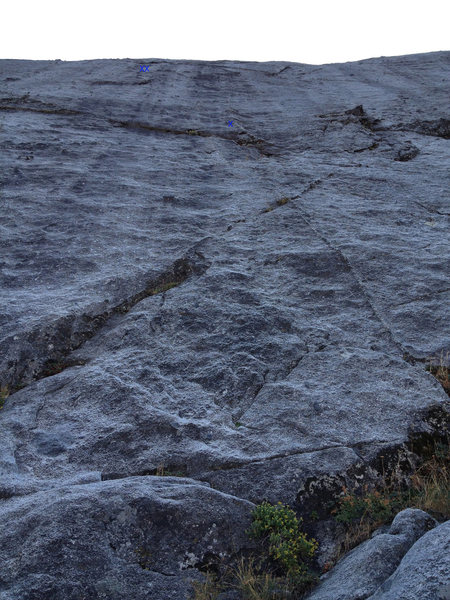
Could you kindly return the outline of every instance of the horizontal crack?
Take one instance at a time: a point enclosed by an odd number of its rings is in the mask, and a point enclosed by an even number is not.
[[[348,446],[337,444],[338,445],[328,446],[305,450],[298,450],[291,452],[286,452],[274,454],[266,457],[261,457],[245,461],[238,461],[226,463],[219,465],[215,465],[209,468],[207,472],[224,471],[233,470],[254,464],[263,463],[267,461],[299,455],[306,454],[310,454],[334,448],[353,448]]]
[[[205,137],[220,137],[224,139],[233,139],[229,136],[224,135],[220,136],[214,134],[193,129],[178,129],[165,127],[132,121],[122,121],[111,119],[107,119],[112,125],[129,129],[135,129],[163,133],[167,133],[175,135],[187,135]]]
[[[450,119],[444,118],[430,121],[417,121],[410,123],[401,123],[396,125],[392,125],[388,127],[379,127],[378,131],[390,131],[413,132],[423,135],[435,137],[439,137],[443,139],[450,139]]]
[[[145,476],[168,477],[172,477],[189,478],[187,465],[171,464],[167,466],[161,465],[150,469],[146,469],[130,473],[101,473],[101,481],[121,479],[129,477],[141,477]]]
[[[228,134],[230,135],[214,133],[193,129],[179,129],[150,124],[134,121],[122,121],[111,119],[107,120],[114,126],[130,129],[134,129],[159,133],[166,133],[174,135],[180,135],[195,136],[207,138],[212,137],[232,142],[240,146],[251,146],[257,149],[261,155],[268,157],[273,155],[265,150],[265,141],[252,136],[236,139],[235,134]]]
[[[373,150],[377,148],[378,148],[379,144],[378,142],[374,142],[374,143],[367,147],[356,149],[355,149],[351,152],[356,153],[358,153],[363,152],[367,150]]]
[[[86,113],[76,110],[60,108],[51,104],[47,104],[34,100],[29,100],[28,95],[18,98],[8,98],[0,99],[0,110],[9,111],[15,111],[34,112],[46,114],[76,115],[93,116]],[[7,102],[15,102],[15,101],[33,104],[29,106],[10,104]]]
[[[227,471],[241,468],[251,465],[294,456],[312,454],[331,449],[351,449],[361,461],[369,466],[373,466],[382,459],[386,457],[386,452],[394,453],[403,447],[411,446],[411,451],[422,457],[424,444],[427,440],[435,438],[444,440],[448,434],[450,402],[439,405],[424,408],[418,419],[429,428],[423,433],[417,423],[411,424],[408,429],[407,439],[382,439],[359,442],[352,444],[344,444],[328,445],[306,450],[304,449],[284,452],[252,459],[226,462],[219,465],[213,465],[201,471],[189,471],[187,465],[172,464],[166,472],[163,467],[154,468],[131,473],[101,473],[100,480],[105,481],[135,477],[160,476],[187,478],[200,483],[211,485],[207,478],[208,474],[219,471]],[[364,448],[384,444],[389,444],[389,450],[381,448],[376,457],[368,462],[362,455]],[[43,491],[39,489],[19,494],[0,492],[0,498],[8,499],[16,495],[29,495]],[[75,485],[97,485],[98,480]],[[52,489],[66,489],[67,484],[63,484]],[[381,472],[385,465],[380,462],[380,468],[377,467],[377,471]]]
[[[146,80],[129,82],[130,81],[92,81],[88,84],[92,86],[97,85],[108,85],[123,86],[146,85],[153,82],[149,79]]]
[[[274,155],[265,149],[266,142],[250,135],[246,137],[237,139],[235,133],[225,134],[221,134],[202,131],[194,129],[180,129],[160,126],[134,121],[123,121],[109,118],[105,120],[114,126],[132,129],[161,133],[166,133],[176,135],[183,135],[203,137],[207,138],[212,137],[229,141],[241,146],[255,147],[262,156],[269,157]],[[45,104],[35,100],[29,100],[27,96],[18,99],[12,98],[4,99],[0,99],[0,110],[9,111],[33,112],[43,114],[68,115],[84,116],[88,118],[96,117],[96,115],[76,110],[62,108],[49,104]],[[37,104],[37,106],[28,106],[2,103],[16,101],[28,102]],[[143,85],[149,82],[139,82],[133,85]]]
[[[129,473],[101,473],[101,480],[104,481],[134,477],[159,476],[176,477],[193,479],[203,483],[208,481],[201,476],[211,472],[232,470],[268,461],[306,454],[312,454],[326,450],[340,448],[345,448],[352,449],[359,456],[359,452],[365,443],[359,443],[352,445],[344,445],[340,444],[323,446],[318,448],[297,450],[290,452],[284,452],[262,457],[246,460],[227,462],[218,465],[214,465],[200,472],[194,470],[190,471],[186,465],[181,466],[173,465],[167,467],[167,471],[160,471],[161,467],[147,469]],[[391,440],[377,440],[376,443],[380,444],[391,442]],[[370,445],[375,442],[371,441],[366,443],[366,445]]]
[[[209,483],[207,479],[201,478],[209,473],[219,471],[227,471],[237,469],[255,464],[264,463],[268,461],[306,454],[312,454],[330,449],[341,448],[348,448],[353,450],[360,458],[359,451],[363,444],[360,443],[349,446],[340,444],[320,447],[318,448],[279,453],[264,457],[260,457],[248,460],[244,460],[231,462],[226,462],[219,465],[214,465],[200,472],[195,471],[189,472],[187,465],[179,466],[174,465],[169,467],[167,471],[159,471],[160,467],[128,473],[101,473],[101,481],[105,481],[135,477],[172,477],[187,478],[204,483]],[[377,440],[377,443],[385,443],[390,440]],[[373,444],[373,442],[367,442],[367,444]]]
[[[87,114],[78,111],[74,111],[69,109],[57,109],[59,108],[51,109],[42,109],[27,107],[22,107],[4,106],[0,105],[0,110],[9,111],[14,111],[33,112],[45,114],[50,114],[73,115],[83,115]]]
[[[180,574],[175,574],[167,573],[163,571],[156,570],[153,568],[145,568],[145,570],[149,572],[154,573],[165,576],[166,577],[178,577],[179,575]]]
[[[419,301],[426,298],[433,297],[434,295],[444,293],[450,290],[450,288],[445,288],[445,289],[437,291],[424,294],[416,298],[415,298],[398,303],[394,304],[390,304],[391,307],[395,307],[404,305],[418,301]]]
[[[307,449],[295,450],[291,452],[283,452],[263,457],[258,457],[253,459],[236,461],[225,462],[219,465],[213,465],[199,472],[194,470],[189,472],[187,465],[169,467],[175,471],[158,472],[159,467],[130,473],[101,473],[101,480],[103,481],[133,477],[158,476],[168,476],[192,479],[204,483],[209,483],[208,480],[203,478],[208,473],[219,471],[227,471],[237,469],[255,464],[264,463],[268,461],[286,458],[294,456],[312,454],[331,449],[351,449],[362,460],[360,453],[364,446],[370,446],[374,444],[383,444],[387,443],[398,444],[404,443],[404,440],[374,440],[366,442],[360,442],[351,445],[341,444],[323,446],[311,449]],[[178,475],[175,469],[182,469]]]

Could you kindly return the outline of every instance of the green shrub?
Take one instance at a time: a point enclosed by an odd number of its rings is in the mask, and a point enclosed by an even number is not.
[[[259,539],[262,543],[256,556],[242,557],[234,567],[227,566],[221,576],[215,577],[209,574],[203,583],[194,583],[195,600],[217,600],[221,592],[231,589],[238,590],[242,600],[297,600],[318,583],[318,576],[310,570],[304,562],[313,556],[318,546],[317,540],[307,538],[306,534],[299,530],[301,519],[297,518],[293,510],[279,502],[275,505],[264,502],[255,508],[252,514],[252,523],[247,533],[250,537]]]
[[[314,539],[308,540],[306,534],[299,531],[300,521],[296,516],[294,511],[280,502],[275,505],[264,502],[256,507],[252,514],[253,522],[247,533],[250,537],[261,538],[268,547],[269,556],[278,564],[288,577],[307,577],[309,571],[302,560],[313,556],[319,544]]]
[[[375,491],[361,498],[353,494],[347,494],[339,500],[339,507],[334,511],[336,521],[343,523],[350,523],[358,519],[364,519],[375,524],[385,523],[389,521],[404,507],[405,501],[405,495],[398,491],[386,491],[382,493]]]

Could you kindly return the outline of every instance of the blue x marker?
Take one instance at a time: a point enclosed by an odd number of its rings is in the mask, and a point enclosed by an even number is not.
[[[140,68],[140,72],[148,72],[149,66],[150,65],[141,65]]]
[[[232,127],[232,125],[233,121],[228,121],[228,127]]]

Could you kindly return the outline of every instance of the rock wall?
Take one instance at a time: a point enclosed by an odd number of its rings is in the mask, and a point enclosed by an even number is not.
[[[417,458],[406,443],[448,434],[449,400],[440,383],[424,369],[426,360],[449,350],[448,215],[450,114],[448,109],[449,51],[316,66],[296,63],[168,60],[0,61],[0,281],[0,383],[9,393],[0,412],[0,600],[183,599],[191,598],[190,580],[201,580],[204,569],[252,548],[246,533],[254,506],[264,500],[290,503],[322,542],[317,561],[323,566],[334,549],[329,507],[346,486],[354,490],[378,480],[383,467],[401,478]],[[408,572],[418,561],[444,560],[444,544],[425,545],[430,536],[444,536],[448,524],[435,523],[400,561],[399,553],[363,589],[375,599],[410,598]],[[442,568],[433,580],[423,579],[422,599],[449,583]],[[313,509],[320,521],[308,523]]]

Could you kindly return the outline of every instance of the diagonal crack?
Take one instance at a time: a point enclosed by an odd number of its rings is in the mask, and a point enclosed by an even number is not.
[[[211,266],[202,253],[196,250],[197,243],[185,256],[174,261],[164,272],[150,278],[144,288],[116,305],[108,308],[103,312],[91,314],[71,314],[63,317],[45,327],[40,326],[28,333],[26,340],[21,340],[17,345],[12,338],[6,340],[5,344],[11,343],[8,359],[13,363],[9,368],[7,374],[8,384],[13,392],[32,382],[58,373],[71,366],[86,363],[79,361],[71,361],[68,357],[72,351],[81,348],[86,341],[96,335],[114,315],[123,315],[145,298],[158,294],[162,294],[173,287],[178,286],[192,276],[204,273]],[[24,342],[32,348],[31,358],[25,361],[20,357]],[[16,353],[15,360],[10,360]]]
[[[435,208],[433,207],[427,206],[421,203],[416,200],[413,200],[414,203],[422,208],[428,212],[435,213],[433,214],[438,214],[442,216],[449,216],[450,213],[447,213],[441,212]]]
[[[367,150],[373,150],[377,148],[378,148],[379,144],[378,142],[375,142],[370,145],[370,146],[362,148],[355,149],[348,152],[358,153],[363,152]]]
[[[347,257],[340,248],[336,246],[329,240],[313,227],[310,221],[301,213],[300,217],[317,236],[319,238],[338,255],[348,268],[362,292],[363,295],[366,299],[373,313],[382,325],[384,329],[389,335],[394,344],[403,356],[407,353],[401,342],[396,337],[376,308],[375,303],[371,295],[367,289],[363,284],[363,281],[356,268],[352,265]]]
[[[290,65],[287,65],[278,72],[272,75],[279,75],[285,71],[290,68]]]
[[[235,422],[242,418],[247,411],[253,406],[266,383],[266,379],[269,369],[267,369],[263,375],[264,381],[258,387],[252,400],[250,404],[249,404],[239,411],[233,414],[233,421]],[[287,372],[284,373],[278,372],[275,377],[272,383],[275,382],[286,379],[297,367],[303,358],[311,352],[307,349],[300,357],[292,361],[289,365]],[[322,344],[314,352],[318,352],[322,351],[326,346]],[[245,425],[250,429],[257,429],[257,428]]]
[[[297,195],[293,196],[286,196],[282,198],[276,200],[276,202],[269,205],[258,214],[263,214],[271,212],[277,208],[281,207],[285,205],[294,200],[301,198],[301,195]],[[323,180],[318,179],[311,182],[302,192],[302,194],[306,193],[316,188]]]
[[[255,391],[253,399],[246,406],[241,408],[233,414],[233,422],[237,423],[242,416],[251,408],[255,402],[259,394],[265,385],[267,376],[269,372],[269,369],[266,369],[263,375],[263,383],[259,384]]]

